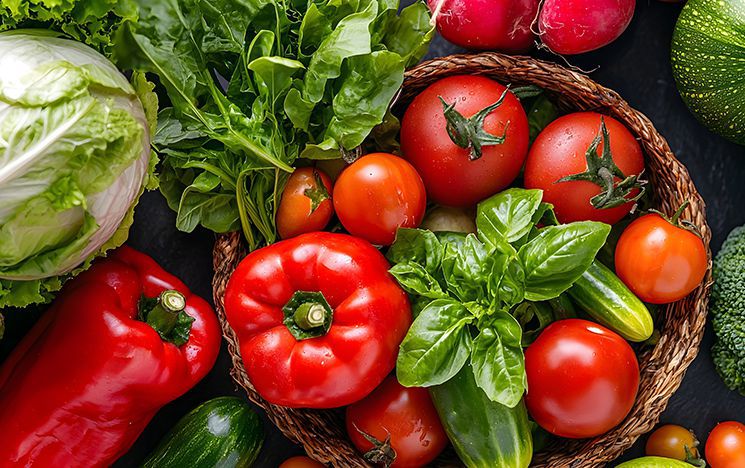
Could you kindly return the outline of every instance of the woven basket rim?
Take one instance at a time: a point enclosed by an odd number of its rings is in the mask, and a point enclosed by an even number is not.
[[[711,285],[711,231],[706,221],[705,204],[685,167],[675,158],[668,144],[645,115],[634,109],[614,91],[599,85],[587,76],[554,63],[523,56],[511,56],[490,52],[474,54],[458,54],[426,61],[408,71],[398,98],[399,106],[408,101],[430,83],[450,75],[473,74],[489,76],[503,83],[539,85],[565,109],[600,111],[623,122],[640,142],[645,154],[645,161],[655,194],[655,208],[671,215],[685,200],[690,203],[682,215],[698,227],[710,259],[706,276],[702,284],[685,299],[661,308],[660,339],[656,345],[639,354],[641,372],[640,390],[631,413],[619,426],[597,438],[577,441],[563,440],[536,454],[531,467],[581,467],[596,466],[617,458],[641,436],[655,426],[669,399],[679,387],[686,370],[697,354],[705,327],[708,301]],[[343,422],[336,411],[296,410],[274,406],[262,400],[252,387],[241,361],[237,337],[227,322],[223,306],[223,298],[228,279],[245,252],[240,233],[218,235],[213,254],[215,273],[213,284],[214,299],[233,365],[231,376],[246,391],[249,398],[263,408],[269,417],[287,437],[304,446],[309,456],[321,462],[340,467],[365,467],[370,466],[346,439]]]

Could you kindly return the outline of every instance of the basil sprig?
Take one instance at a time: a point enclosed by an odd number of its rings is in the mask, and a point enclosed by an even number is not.
[[[477,234],[436,233],[418,229],[401,229],[387,256],[393,264],[391,273],[412,297],[416,319],[401,345],[397,363],[397,378],[403,385],[426,387],[442,384],[456,375],[469,360],[478,385],[491,400],[513,408],[519,403],[527,387],[523,348],[523,328],[520,321],[525,319],[524,303],[554,300],[572,286],[589,267],[604,244],[611,226],[595,222],[581,222],[559,225],[550,204],[542,203],[542,191],[512,188],[479,204],[477,216]],[[543,314],[539,317],[541,328],[549,322]]]

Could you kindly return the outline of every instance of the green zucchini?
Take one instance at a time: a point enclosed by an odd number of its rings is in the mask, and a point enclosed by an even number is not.
[[[691,468],[693,465],[677,460],[660,457],[645,457],[625,462],[617,466],[616,468]]]
[[[654,325],[652,317],[644,303],[634,295],[618,277],[609,269],[596,260],[577,282],[569,289],[568,293],[578,306],[596,321],[616,332],[629,341],[638,342],[644,341],[650,338],[654,330]]]
[[[219,397],[204,403],[182,418],[142,466],[149,468],[210,468],[214,467],[227,468],[250,467],[256,460],[264,440],[264,436],[262,424],[258,416],[247,403],[237,397]]]
[[[467,363],[456,376],[445,383],[430,389],[433,401],[448,436],[462,462],[469,468],[528,468],[532,458],[532,436],[526,408],[522,401],[512,409],[488,399],[484,391],[477,386],[471,366]]]

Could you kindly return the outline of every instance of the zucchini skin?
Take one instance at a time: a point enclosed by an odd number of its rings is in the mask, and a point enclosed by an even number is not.
[[[617,466],[616,468],[691,468],[693,465],[677,460],[666,458],[649,456],[651,457],[645,457],[625,462]]]
[[[598,322],[616,332],[624,338],[633,342],[641,342],[650,338],[654,330],[654,324],[651,314],[643,302],[633,294],[625,284],[608,268],[596,260],[576,283],[569,289],[568,294],[580,308]]]
[[[533,449],[531,429],[525,405],[522,401],[512,409],[488,399],[486,395],[477,385],[470,364],[466,364],[457,375],[444,384],[429,389],[444,428],[460,459],[469,468],[527,468],[531,462]]]
[[[181,468],[185,467],[196,468],[237,468],[250,467],[256,460],[263,444],[264,434],[261,420],[246,402],[236,397],[219,397],[204,403],[182,418],[143,464],[144,468]]]

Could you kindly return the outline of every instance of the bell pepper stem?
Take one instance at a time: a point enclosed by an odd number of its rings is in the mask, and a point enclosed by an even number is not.
[[[283,308],[284,320],[283,322],[295,339],[302,340],[316,338],[323,336],[330,330],[333,319],[333,310],[321,292],[296,291],[288,302]]]
[[[186,299],[180,292],[173,290],[166,290],[160,294],[156,304],[151,310],[145,312],[146,322],[162,336],[169,335],[176,325],[178,320],[179,313],[183,312],[186,305]]]
[[[294,314],[295,323],[302,329],[307,331],[321,326],[324,324],[326,316],[326,310],[321,304],[315,303],[304,303],[298,307]]]

